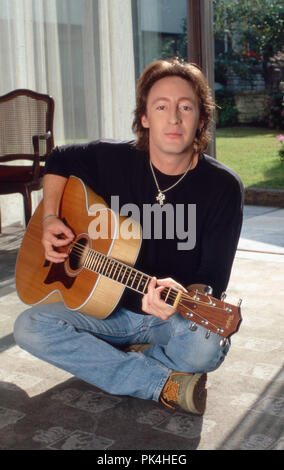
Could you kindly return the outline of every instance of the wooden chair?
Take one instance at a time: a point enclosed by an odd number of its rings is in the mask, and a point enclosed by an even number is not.
[[[25,89],[18,89],[0,97],[0,195],[19,193],[23,195],[24,202],[25,222],[27,227],[32,212],[31,195],[32,191],[41,189],[44,171],[44,166],[39,163],[45,161],[48,154],[54,146],[53,126],[54,114],[54,100],[50,96]],[[20,160],[17,164],[1,164],[4,162],[10,162]],[[22,161],[29,160],[30,165],[24,165]],[[0,211],[0,234],[1,232],[1,209]]]

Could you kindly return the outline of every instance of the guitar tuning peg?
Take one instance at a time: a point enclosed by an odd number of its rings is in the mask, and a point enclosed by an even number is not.
[[[242,303],[242,299],[239,299],[238,303],[238,307],[240,307]]]
[[[193,318],[191,317],[193,317],[193,313],[191,312],[186,312],[187,317]]]
[[[208,339],[210,337],[210,333],[211,333],[208,329],[205,336],[205,339]]]
[[[224,301],[227,296],[226,292],[223,292],[221,295],[221,301]]]
[[[192,323],[189,327],[189,328],[191,331],[195,331],[197,328],[197,327],[196,323]]]

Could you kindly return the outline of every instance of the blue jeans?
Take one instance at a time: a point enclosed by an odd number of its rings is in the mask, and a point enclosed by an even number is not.
[[[62,302],[52,304],[42,304],[24,311],[16,320],[14,330],[15,339],[18,345],[32,354],[111,394],[125,395],[158,401],[164,385],[171,372],[175,370],[192,373],[213,371],[222,363],[230,345],[220,346],[221,337],[211,332],[209,339],[205,338],[206,330],[199,325],[196,331],[189,330],[190,322],[177,313],[166,321],[150,315],[140,315],[124,308],[102,320],[65,308]],[[125,352],[121,349],[136,343],[149,343],[154,346],[143,353]]]

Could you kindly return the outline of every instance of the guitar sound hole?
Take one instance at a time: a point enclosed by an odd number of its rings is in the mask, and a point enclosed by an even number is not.
[[[75,271],[80,268],[83,263],[84,259],[83,255],[85,250],[84,250],[88,243],[88,239],[86,238],[81,238],[75,242],[69,254],[69,265],[71,269]]]

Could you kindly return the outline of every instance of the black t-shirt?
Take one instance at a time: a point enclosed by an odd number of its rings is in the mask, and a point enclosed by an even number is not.
[[[80,178],[110,205],[114,195],[119,203],[119,210],[126,204],[133,204],[139,208],[140,224],[148,234],[143,239],[135,267],[146,274],[154,275],[158,278],[170,277],[185,286],[194,283],[202,283],[212,286],[214,297],[219,297],[226,288],[228,283],[242,224],[243,194],[243,186],[238,176],[230,169],[216,160],[204,154],[199,155],[198,164],[175,186],[165,193],[166,199],[164,203],[171,205],[169,210],[170,216],[167,220],[165,205],[162,209],[162,222],[156,222],[162,226],[154,227],[154,214],[149,220],[149,209],[156,203],[157,189],[149,163],[149,154],[137,150],[134,142],[118,142],[110,140],[102,140],[83,144],[70,145],[54,148],[46,163],[46,173],[60,175],[66,177],[73,175]],[[141,296],[126,288],[119,305],[141,313]],[[177,182],[181,175],[167,175],[154,168],[159,187],[163,190]],[[129,216],[133,217],[134,213],[130,211]],[[173,219],[174,215],[175,224],[170,223]]]

